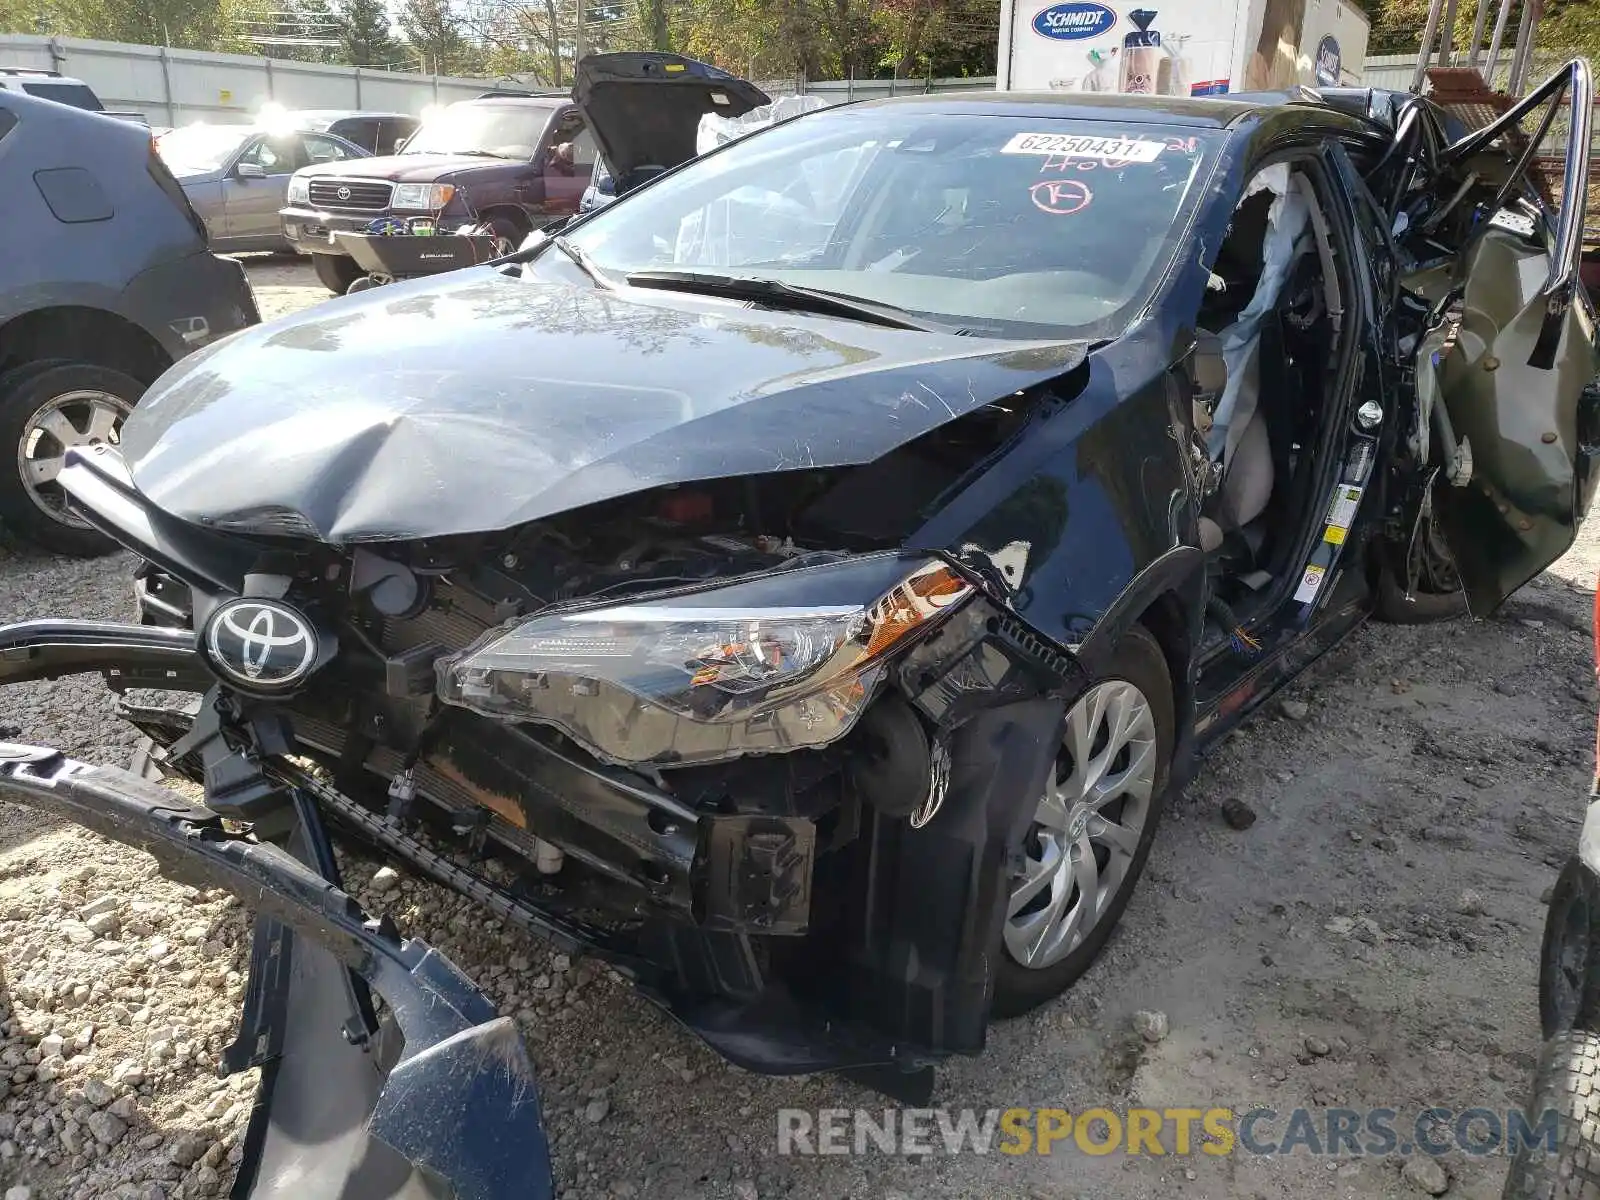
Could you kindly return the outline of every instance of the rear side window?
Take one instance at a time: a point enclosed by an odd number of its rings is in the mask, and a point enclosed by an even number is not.
[[[203,244],[209,244],[208,232],[204,223],[194,209],[176,178],[160,157],[152,139],[147,168],[153,180],[170,201],[177,207]]]
[[[376,140],[377,123],[369,120],[345,120],[336,122],[327,128],[326,132],[351,142],[368,150],[374,149]]]
[[[21,90],[30,95],[64,104],[77,108],[96,112],[103,111],[103,106],[93,91],[86,85],[55,82],[31,82],[23,81]]]
[[[17,119],[12,111],[6,108],[0,107],[0,140],[4,139],[17,124]]]

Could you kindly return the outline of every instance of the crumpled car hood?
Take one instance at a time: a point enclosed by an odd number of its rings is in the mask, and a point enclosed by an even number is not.
[[[218,528],[308,536],[339,544],[489,532],[655,486],[758,473],[863,464],[949,421],[1077,366],[1087,352],[1084,343],[979,339],[773,311],[666,292],[535,281],[491,267],[369,290],[233,336],[184,360],[153,385],[123,430],[122,449],[135,484],[155,505],[181,519]]]

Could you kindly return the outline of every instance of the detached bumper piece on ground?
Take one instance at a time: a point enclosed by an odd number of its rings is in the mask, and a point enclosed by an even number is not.
[[[296,805],[302,822],[288,841],[300,855],[232,831],[218,815],[127,771],[76,762],[51,749],[4,743],[0,745],[0,797],[51,813],[155,856],[166,876],[195,887],[223,887],[246,899],[259,915],[247,1000],[238,1040],[225,1055],[224,1070],[263,1067],[258,1103],[249,1126],[236,1196],[339,1196],[354,1200],[437,1197],[441,1200],[533,1200],[554,1194],[531,1062],[515,1028],[449,960],[420,940],[401,938],[387,919],[374,919],[308,861],[331,867],[331,856],[313,807]],[[386,1002],[382,1020],[375,1019],[368,987]]]

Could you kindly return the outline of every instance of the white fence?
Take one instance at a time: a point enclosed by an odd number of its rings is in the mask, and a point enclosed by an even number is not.
[[[155,125],[175,126],[197,120],[235,122],[250,118],[264,103],[275,102],[289,108],[358,109],[419,114],[424,106],[469,98],[493,86],[489,81],[287,61],[250,56],[30,35],[0,35],[0,67],[52,70],[83,80],[93,88],[108,109],[140,111]]]

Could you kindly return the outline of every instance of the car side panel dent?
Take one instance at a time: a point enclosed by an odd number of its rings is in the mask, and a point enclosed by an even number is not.
[[[1194,507],[1181,430],[1175,425],[1174,382],[1157,336],[1114,343],[1089,359],[1089,379],[1083,390],[1030,437],[999,458],[911,539],[911,544],[941,548],[1003,583],[1012,609],[1034,629],[1064,648],[1086,642],[1136,577],[1165,553],[1193,543]]]

